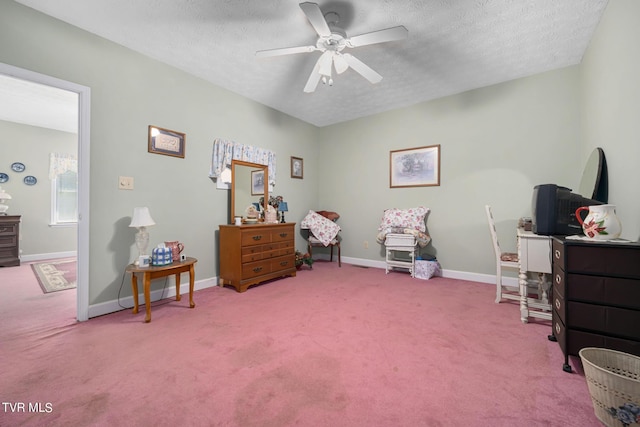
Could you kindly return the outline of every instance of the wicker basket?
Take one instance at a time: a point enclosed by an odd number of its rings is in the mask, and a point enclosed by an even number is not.
[[[609,427],[637,425],[640,421],[640,357],[617,351],[600,348],[583,348],[578,352],[582,362],[595,413],[598,419]]]

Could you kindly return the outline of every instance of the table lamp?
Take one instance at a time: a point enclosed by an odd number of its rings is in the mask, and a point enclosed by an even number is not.
[[[139,260],[141,256],[145,256],[148,247],[149,239],[149,234],[145,228],[149,226],[155,225],[155,222],[150,215],[148,207],[135,207],[132,219],[129,227],[136,227],[138,230],[135,237],[135,242],[138,249],[138,259],[134,263],[135,265],[139,265]]]
[[[286,212],[288,211],[288,207],[287,202],[286,202],[283,201],[278,204],[278,211],[282,212],[281,217],[281,223],[285,223],[285,217],[284,212]]]
[[[7,206],[4,201],[12,199],[11,195],[9,194],[4,190],[0,187],[0,215],[7,215],[6,212],[8,209],[8,204]]]

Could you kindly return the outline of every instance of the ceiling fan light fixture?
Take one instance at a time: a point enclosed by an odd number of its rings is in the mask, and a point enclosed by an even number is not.
[[[351,55],[341,53],[346,47],[351,48],[404,39],[408,37],[408,32],[405,27],[399,26],[371,32],[348,38],[346,32],[337,26],[340,20],[339,14],[332,12],[323,14],[318,4],[310,2],[304,2],[299,5],[307,19],[318,35],[316,46],[306,46],[258,51],[255,56],[261,57],[276,56],[316,51],[322,52],[315,65],[304,88],[304,93],[310,93],[314,91],[321,80],[325,84],[333,85],[332,70],[335,66],[336,74],[341,74],[348,69],[351,68],[371,83],[377,83],[382,80],[382,76],[361,61]]]

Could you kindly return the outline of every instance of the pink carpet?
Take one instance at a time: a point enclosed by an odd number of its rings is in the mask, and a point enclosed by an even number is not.
[[[1,401],[45,404],[43,412],[13,412],[0,409],[0,425],[103,426],[122,425],[195,426],[600,426],[593,412],[580,360],[571,358],[575,374],[562,372],[563,357],[557,343],[548,342],[549,322],[521,323],[516,303],[494,304],[495,288],[486,284],[439,278],[423,281],[399,272],[384,274],[384,270],[316,261],[313,270],[302,269],[296,278],[288,278],[253,287],[242,295],[231,289],[212,288],[195,293],[196,308],[188,309],[188,300],[153,303],[151,324],[143,323],[144,311],[134,316],[129,309],[82,323],[69,322],[68,312],[46,316],[28,309],[32,297],[0,303],[2,311],[0,361],[3,367]],[[10,319],[4,319],[6,306],[18,303],[25,307],[9,310]],[[0,270],[0,279],[6,287],[5,270]],[[34,283],[39,299],[53,294],[42,295]]]

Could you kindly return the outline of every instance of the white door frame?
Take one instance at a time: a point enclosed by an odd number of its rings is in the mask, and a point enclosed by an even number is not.
[[[90,212],[89,208],[90,156],[90,88],[60,79],[6,64],[0,62],[0,73],[13,77],[73,92],[78,94],[78,215],[79,213],[77,232],[77,288],[76,292],[77,306],[77,321],[88,321],[89,304],[89,236]]]

